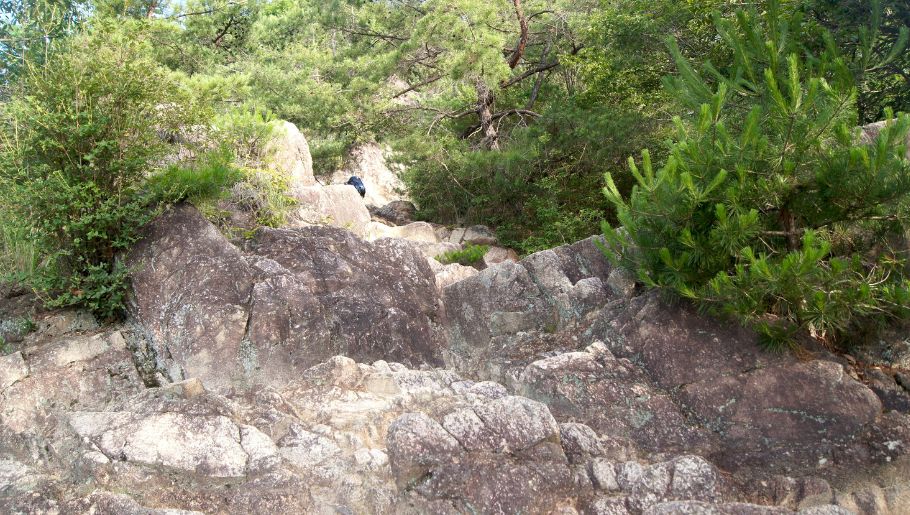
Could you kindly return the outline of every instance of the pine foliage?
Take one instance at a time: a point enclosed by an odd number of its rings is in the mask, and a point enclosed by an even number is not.
[[[732,20],[716,19],[717,30],[735,57],[735,65],[721,72],[710,64],[697,69],[684,59],[674,43],[669,44],[680,72],[665,83],[677,98],[692,108],[691,118],[675,120],[676,139],[664,164],[656,169],[646,150],[639,164],[630,158],[630,168],[637,184],[625,199],[608,173],[605,194],[616,208],[623,229],[604,228],[610,250],[637,273],[642,282],[694,300],[713,313],[731,315],[756,327],[769,343],[793,342],[798,332],[832,340],[907,314],[910,303],[907,234],[910,222],[906,199],[910,198],[910,163],[906,158],[906,138],[910,125],[910,116],[886,114],[892,120],[871,144],[862,143],[856,124],[856,88],[847,63],[830,43],[821,55],[811,55],[801,43],[803,25],[797,13],[782,13],[776,0],[770,0],[763,13],[743,10]]]

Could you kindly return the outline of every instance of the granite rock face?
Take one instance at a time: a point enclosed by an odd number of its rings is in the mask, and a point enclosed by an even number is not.
[[[361,178],[366,188],[365,202],[378,208],[385,206],[394,201],[408,201],[406,189],[399,176],[400,170],[388,162],[386,155],[388,151],[376,143],[362,143],[351,148],[345,157],[343,167],[331,175],[329,182],[335,184],[343,184],[352,176],[357,176]]]
[[[283,120],[277,124],[273,138],[265,147],[265,151],[272,166],[289,177],[292,191],[311,186],[317,184],[314,175],[312,158],[307,140],[294,124]]]
[[[198,377],[214,388],[260,383],[283,383],[296,376],[300,370],[340,352],[362,359],[390,358],[415,365],[440,363],[442,337],[436,323],[441,315],[434,275],[425,258],[408,245],[394,239],[368,243],[339,228],[260,229],[243,251],[232,245],[190,205],[177,207],[151,224],[144,240],[134,248],[129,260],[135,270],[130,310],[154,355],[175,365],[164,369],[183,369],[176,378]]]
[[[374,361],[370,366],[339,355],[305,369],[286,382],[218,392],[196,377],[149,388],[132,365],[139,348],[125,328],[31,336],[23,353],[3,362],[0,371],[27,370],[27,374],[4,391],[0,427],[0,512],[130,513],[143,514],[224,513],[662,513],[903,513],[907,492],[896,485],[839,491],[824,481],[779,477],[757,489],[752,475],[745,483],[696,453],[651,453],[641,447],[639,434],[622,437],[570,419],[544,402],[511,393],[506,386],[490,381],[475,382],[443,369],[413,370],[398,362]],[[598,373],[592,362],[616,371],[630,365],[610,355],[604,344],[594,344],[586,351],[559,355],[529,365],[521,379],[537,386],[555,370]]]
[[[260,230],[235,247],[190,206],[182,204],[153,222],[128,259],[134,271],[128,323],[100,328],[92,318],[73,312],[38,313],[31,331],[0,362],[0,513],[569,513],[623,514],[718,513],[907,513],[910,463],[910,417],[900,409],[904,371],[857,370],[850,361],[818,348],[804,358],[762,351],[753,333],[641,291],[630,278],[611,266],[593,238],[479,270],[428,260],[442,238],[438,227],[422,224],[395,227],[421,241],[382,237],[368,242],[344,228],[320,226]]]

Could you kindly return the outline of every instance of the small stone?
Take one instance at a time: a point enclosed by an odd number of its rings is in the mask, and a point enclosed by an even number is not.
[[[613,294],[621,298],[629,298],[633,296],[636,288],[636,283],[634,275],[628,270],[624,268],[616,268],[610,272],[606,282]]]
[[[611,492],[619,491],[619,485],[617,481],[615,466],[613,462],[602,458],[598,458],[593,461],[591,465],[591,473],[596,487],[604,491]]]
[[[600,497],[591,505],[591,511],[592,515],[629,515],[630,513],[626,506],[626,498],[622,497]]]

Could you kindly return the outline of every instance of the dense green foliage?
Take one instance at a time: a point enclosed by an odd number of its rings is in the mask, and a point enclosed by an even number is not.
[[[717,29],[735,56],[735,64],[722,74],[709,64],[705,68],[708,81],[674,50],[679,74],[668,81],[670,91],[697,110],[692,124],[676,118],[677,136],[663,165],[656,171],[646,150],[640,165],[629,163],[637,183],[627,201],[608,173],[606,193],[616,208],[623,230],[606,230],[610,242],[647,285],[659,286],[696,300],[717,312],[731,314],[753,324],[772,342],[790,341],[799,328],[832,339],[866,329],[876,321],[907,316],[910,305],[910,280],[905,267],[909,249],[904,239],[910,226],[910,213],[902,203],[910,197],[910,164],[905,156],[910,117],[904,115],[886,127],[870,146],[857,135],[854,75],[833,45],[819,56],[801,55],[803,30],[800,13],[783,13],[772,0],[764,13],[740,12],[734,21],[718,20]]]
[[[127,270],[118,256],[138,238],[138,230],[152,215],[148,200],[140,190],[147,165],[163,156],[166,148],[157,131],[174,130],[192,121],[185,116],[189,113],[167,71],[150,58],[138,34],[126,34],[104,25],[66,42],[61,49],[39,63],[30,63],[22,73],[21,93],[5,106],[2,178],[5,194],[3,211],[6,224],[21,226],[24,238],[44,264],[32,279],[37,289],[47,295],[51,305],[85,305],[103,318],[117,317],[125,292]]]
[[[441,264],[448,264],[457,263],[466,266],[472,266],[483,262],[483,258],[489,250],[489,245],[467,245],[464,249],[451,251],[444,253],[436,258]]]

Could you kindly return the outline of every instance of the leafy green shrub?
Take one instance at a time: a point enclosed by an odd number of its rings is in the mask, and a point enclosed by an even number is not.
[[[483,262],[483,258],[489,250],[489,245],[467,245],[464,249],[447,252],[436,257],[437,261],[443,264],[447,264],[458,263],[465,266],[473,266]]]
[[[910,284],[903,265],[910,255],[889,243],[904,236],[910,221],[905,202],[910,194],[910,163],[903,157],[910,118],[905,115],[887,126],[871,145],[860,144],[856,128],[854,77],[831,45],[822,56],[801,58],[801,27],[798,16],[781,14],[777,0],[770,0],[764,15],[742,10],[734,22],[718,20],[718,32],[735,53],[737,65],[726,75],[705,67],[716,86],[704,80],[673,47],[680,75],[667,82],[677,97],[697,110],[691,126],[677,119],[677,138],[664,165],[655,170],[646,151],[640,167],[630,158],[630,167],[637,183],[627,201],[608,173],[606,195],[616,207],[623,231],[604,226],[609,245],[644,283],[696,300],[713,312],[731,315],[755,326],[769,343],[792,342],[799,331],[835,341],[909,314]]]
[[[213,123],[216,129],[214,136],[220,144],[232,150],[235,159],[242,166],[261,167],[266,159],[266,146],[274,134],[276,125],[274,116],[268,111],[244,105],[226,111],[215,116]]]
[[[259,225],[274,227],[278,227],[285,224],[289,213],[297,204],[297,200],[290,195],[290,185],[289,178],[284,174],[271,169],[243,169],[243,180],[237,182],[231,189],[231,199],[242,208],[253,213]]]
[[[230,148],[223,146],[215,150],[204,154],[196,162],[188,164],[173,164],[161,171],[150,176],[147,182],[147,188],[151,197],[163,202],[175,202],[186,199],[196,203],[223,196],[233,185],[243,178],[243,174],[233,163],[234,157]]]
[[[9,200],[18,220],[24,222],[43,264],[31,281],[51,306],[83,305],[104,319],[120,316],[127,287],[127,269],[120,257],[139,236],[139,230],[153,215],[142,189],[147,171],[168,151],[160,133],[174,133],[178,127],[188,126],[195,111],[185,104],[172,83],[170,74],[151,59],[141,34],[103,22],[89,32],[71,38],[40,65],[29,63],[5,112],[2,172]]]
[[[37,268],[39,256],[28,224],[21,220],[12,206],[0,205],[0,280],[23,280],[32,276]],[[6,187],[0,186],[4,191],[8,191],[11,186],[7,185]],[[7,200],[0,200],[0,203],[4,203]]]

